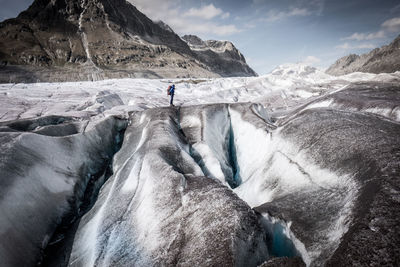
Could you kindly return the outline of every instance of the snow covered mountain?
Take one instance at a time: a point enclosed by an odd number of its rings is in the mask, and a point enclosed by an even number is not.
[[[18,82],[95,80],[107,78],[138,77],[160,78],[165,77],[209,77],[232,76],[237,75],[242,67],[242,74],[255,75],[244,61],[231,73],[227,70],[215,67],[192,51],[186,43],[167,26],[160,23],[154,23],[126,0],[88,0],[70,1],[61,0],[49,1],[35,0],[29,8],[14,19],[10,19],[0,23],[0,82]],[[221,65],[228,55],[224,54]],[[218,58],[212,64],[220,62]]]
[[[375,49],[368,53],[362,55],[358,55],[352,54],[348,56],[343,57],[338,60],[326,70],[326,74],[337,75],[341,75],[348,74],[354,72],[379,73],[391,73],[396,71],[400,71],[400,34],[391,44]]]
[[[300,64],[287,64],[262,77],[239,78],[155,80],[151,79],[121,79],[86,82],[20,84],[0,84],[0,222],[0,257],[2,266],[110,266],[253,266],[302,265],[313,266],[395,265],[399,260],[398,246],[400,242],[399,220],[400,126],[400,73],[384,74],[355,73],[337,77],[328,75],[317,69]],[[165,89],[173,81],[176,85],[176,107],[169,107]]]

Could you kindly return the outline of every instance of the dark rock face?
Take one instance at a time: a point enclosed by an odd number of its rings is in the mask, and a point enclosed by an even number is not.
[[[354,72],[381,73],[391,73],[400,70],[400,36],[398,36],[391,44],[375,49],[368,53],[359,56],[359,55],[352,54],[339,59],[331,66],[327,69],[326,73],[333,75],[342,75]]]
[[[7,72],[17,72],[16,80],[36,76],[36,79],[49,81],[58,80],[69,80],[80,79],[89,75],[89,79],[95,79],[123,77],[216,77],[220,76],[207,62],[196,56],[185,42],[170,29],[167,25],[153,22],[129,3],[124,0],[107,1],[103,0],[55,1],[37,0],[29,8],[14,19],[10,19],[0,23],[0,62],[2,63],[0,80],[4,82],[7,77]],[[70,73],[61,76],[56,71],[60,68]],[[9,66],[18,66],[18,70]],[[54,69],[54,75],[43,73],[52,73]]]
[[[171,32],[174,33],[173,29],[167,24],[162,21],[157,21],[156,23],[163,29]]]
[[[192,50],[197,56],[197,58],[209,66],[215,72],[219,74],[224,77],[235,76],[257,76],[257,74],[248,66],[244,57],[240,52],[231,42],[227,41],[220,41],[212,40],[204,41],[198,37],[193,35],[186,35],[182,37],[187,43]]]

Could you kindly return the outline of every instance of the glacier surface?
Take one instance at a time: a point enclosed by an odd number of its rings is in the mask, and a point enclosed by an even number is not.
[[[83,82],[27,84],[0,84],[0,181],[1,185],[0,212],[0,257],[2,266],[22,266],[39,264],[43,266],[156,266],[164,265],[194,266],[273,266],[274,262],[332,266],[376,264],[394,265],[399,259],[400,232],[398,228],[400,151],[400,72],[380,75],[357,73],[334,77],[308,66],[287,64],[264,76],[252,78],[161,80],[130,79]],[[176,107],[169,107],[165,90],[169,83],[176,83]]]

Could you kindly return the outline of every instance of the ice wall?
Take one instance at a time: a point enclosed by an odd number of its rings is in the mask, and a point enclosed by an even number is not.
[[[57,226],[68,213],[71,219],[77,216],[89,180],[101,179],[111,161],[120,141],[117,137],[127,124],[122,120],[111,117],[92,122],[86,121],[80,121],[73,118],[52,116],[37,119],[0,123],[0,184],[0,227],[1,231],[0,256],[2,266],[34,266],[40,258],[41,250],[46,247]]]

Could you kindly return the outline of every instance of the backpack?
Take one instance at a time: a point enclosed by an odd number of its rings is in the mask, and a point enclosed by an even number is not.
[[[170,85],[167,90],[167,95],[170,95],[172,93],[170,91],[171,87]]]

